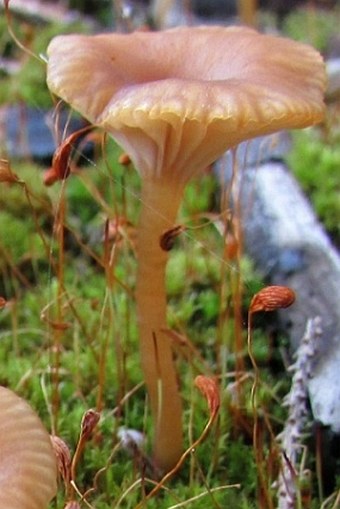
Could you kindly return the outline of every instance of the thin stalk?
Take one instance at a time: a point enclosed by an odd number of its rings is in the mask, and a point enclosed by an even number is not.
[[[172,341],[164,331],[167,327],[166,318],[166,299],[165,274],[168,255],[160,246],[160,238],[175,222],[183,191],[182,186],[166,179],[144,179],[141,197],[142,206],[139,223],[137,248],[138,264],[136,291],[137,312],[140,338],[141,362],[150,402],[151,411],[155,427],[154,440],[154,460],[158,468],[164,471],[170,470],[177,462],[182,453],[182,406],[178,388],[177,378],[173,360]]]
[[[58,244],[57,278],[58,284],[57,289],[56,312],[56,324],[63,324],[64,311],[62,303],[64,294],[64,254],[64,227],[66,211],[66,204],[64,192],[64,188],[62,188],[62,192],[56,216],[54,228]],[[61,327],[53,327],[53,359],[52,382],[52,413],[53,417],[52,426],[53,434],[57,434],[58,419],[60,407],[60,395],[59,390],[60,378],[61,356],[62,340],[64,332]]]
[[[111,336],[113,319],[114,313],[112,301],[112,295],[109,288],[106,289],[103,306],[101,313],[99,332],[100,330],[100,348],[98,362],[98,389],[96,401],[96,409],[99,413],[104,407],[104,397],[106,381],[106,365],[108,356],[109,342]]]
[[[268,491],[263,464],[263,446],[260,440],[260,432],[261,430],[259,426],[257,391],[260,384],[260,372],[253,353],[252,342],[252,323],[253,313],[249,309],[248,316],[247,345],[248,349],[248,353],[254,372],[254,379],[251,391],[251,404],[253,415],[253,445],[254,457],[256,462],[258,475],[259,487],[259,496],[263,495],[263,503],[265,508],[273,509],[273,504]]]
[[[238,9],[239,17],[241,21],[241,23],[250,26],[255,27],[257,23],[256,16],[257,18],[257,0],[238,0]]]
[[[234,208],[232,223],[232,234],[235,243],[234,266],[230,276],[230,280],[232,291],[232,296],[234,323],[234,328],[235,344],[234,348],[235,356],[237,389],[238,401],[239,406],[242,406],[244,397],[241,390],[242,388],[240,381],[245,371],[245,367],[243,351],[244,347],[243,336],[242,309],[242,293],[241,262],[241,258],[243,250],[242,239],[242,232],[241,221],[242,219],[241,206],[239,168],[237,157],[237,148],[232,151],[232,165],[231,192],[232,204]]]

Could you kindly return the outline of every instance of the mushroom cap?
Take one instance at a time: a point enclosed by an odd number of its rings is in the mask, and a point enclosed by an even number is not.
[[[59,36],[52,40],[48,49],[48,85],[51,91],[69,103],[92,123],[109,131],[130,156],[136,167],[146,176],[175,175],[186,180],[218,158],[223,152],[244,140],[286,128],[301,128],[320,122],[324,112],[323,94],[325,87],[325,71],[321,56],[311,47],[288,39],[261,34],[249,28],[239,27],[182,27],[160,32],[135,32],[131,34],[109,34],[92,36],[76,35]]]
[[[10,390],[0,386],[0,411],[1,415],[0,424],[0,509],[43,509],[47,508],[49,501],[55,496],[57,488],[56,484],[57,476],[56,461],[49,436],[38,417],[27,403]]]

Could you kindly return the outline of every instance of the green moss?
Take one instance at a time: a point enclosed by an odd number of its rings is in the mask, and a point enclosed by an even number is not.
[[[315,131],[310,131],[294,132],[294,144],[292,152],[288,155],[288,162],[293,171],[307,194],[310,198],[316,212],[328,231],[332,234],[337,242],[340,242],[340,199],[339,201],[340,187],[339,171],[340,163],[340,148],[336,141],[329,144],[320,138]]]
[[[21,285],[27,286],[36,280],[39,263],[44,263],[46,259],[46,254],[42,239],[34,228],[33,220],[29,225],[24,223],[19,219],[4,211],[0,212],[0,229],[2,233],[0,240],[0,284],[1,292],[4,292],[6,274],[11,274],[15,279],[16,275]],[[5,290],[8,299],[12,293],[13,285],[8,285],[8,294]]]
[[[2,238],[12,262],[21,267],[21,260],[30,257],[36,276],[30,287],[22,285],[13,273],[13,302],[0,312],[0,383],[15,389],[33,405],[50,430],[52,413],[57,423],[58,433],[74,452],[79,435],[82,417],[85,411],[96,406],[101,393],[102,416],[96,432],[87,444],[77,469],[77,486],[83,492],[97,485],[87,500],[96,508],[110,509],[123,497],[120,507],[133,509],[143,499],[143,485],[138,483],[141,473],[134,458],[120,446],[116,431],[120,425],[146,432],[149,452],[152,439],[149,407],[141,372],[133,291],[135,279],[136,263],[133,246],[126,242],[111,244],[112,268],[104,267],[102,227],[106,218],[123,214],[135,225],[139,209],[139,178],[134,171],[117,166],[117,146],[111,145],[105,160],[101,160],[73,175],[65,183],[46,189],[42,184],[41,173],[34,167],[18,164],[14,170],[26,182],[26,188],[22,185],[0,187]],[[199,204],[193,198],[199,183],[192,182],[195,192],[183,206],[179,220],[189,227],[176,241],[167,270],[167,286],[169,294],[169,325],[187,336],[192,346],[178,350],[176,357],[184,408],[183,427],[186,448],[201,433],[210,416],[206,400],[193,384],[197,373],[217,375],[223,397],[219,417],[206,439],[187,459],[181,470],[147,505],[148,509],[167,509],[179,503],[198,509],[214,506],[247,509],[258,507],[256,490],[257,472],[251,440],[236,418],[237,412],[251,423],[253,410],[250,395],[253,378],[249,359],[245,358],[247,370],[242,377],[243,404],[232,411],[230,386],[235,382],[234,317],[229,305],[235,285],[240,283],[244,291],[243,305],[245,310],[254,292],[263,285],[248,259],[242,259],[240,265],[226,263],[221,257],[223,239],[213,223],[201,217],[201,207],[214,202],[215,186],[207,185]],[[285,391],[268,364],[270,353],[266,337],[260,330],[254,332],[254,353],[261,369],[261,382],[257,393],[259,405],[266,409],[276,431],[284,415],[278,401]],[[55,227],[55,212],[64,199],[67,227],[62,253]],[[58,412],[50,407],[56,393],[60,399]],[[64,507],[64,494],[60,485],[57,506]],[[221,303],[220,283],[225,285],[225,303]],[[41,245],[42,232],[49,247],[47,251]],[[242,484],[240,489],[223,487],[232,483]],[[222,320],[221,309],[231,314]],[[14,224],[14,247],[10,241]],[[262,446],[267,450],[267,432]]]
[[[0,211],[4,210],[23,221],[32,222],[35,215],[41,218],[41,222],[44,222],[43,214],[51,216],[52,210],[51,194],[43,184],[43,170],[38,166],[28,162],[24,163],[12,160],[11,165],[12,170],[25,185],[16,183],[13,184],[1,183],[0,188]]]
[[[14,389],[34,406],[49,430],[54,415],[58,433],[74,452],[79,435],[84,412],[100,403],[102,410],[99,425],[86,446],[77,468],[77,485],[82,493],[95,487],[86,500],[96,509],[123,508],[134,509],[151,487],[147,479],[137,480],[150,472],[141,470],[136,458],[120,446],[116,430],[122,425],[146,432],[149,452],[152,439],[149,407],[141,372],[134,295],[136,261],[134,252],[135,232],[140,206],[140,179],[135,169],[118,165],[119,147],[110,139],[104,154],[83,166],[65,182],[46,189],[43,184],[43,170],[31,164],[12,161],[13,170],[25,184],[0,184],[0,265],[1,277],[0,294],[12,300],[0,313],[0,383]],[[254,509],[259,506],[257,489],[258,473],[252,442],[253,409],[251,399],[253,371],[244,346],[245,372],[235,374],[235,314],[232,309],[234,292],[239,288],[242,294],[240,326],[242,338],[246,335],[246,313],[251,298],[263,285],[250,260],[242,257],[240,264],[223,259],[223,238],[218,228],[217,203],[218,185],[212,173],[207,173],[187,186],[178,221],[186,227],[170,252],[167,270],[167,288],[169,299],[169,325],[188,338],[188,345],[175,350],[184,410],[183,427],[186,448],[202,432],[209,418],[208,402],[194,386],[195,375],[215,375],[221,389],[222,400],[219,417],[206,438],[189,456],[182,468],[145,506],[149,509],[168,509],[179,504],[195,509],[217,508]],[[340,156],[334,139],[326,143],[320,136],[307,132],[297,133],[290,163],[316,207],[318,213],[334,236],[339,236],[340,213],[338,205]],[[286,412],[280,403],[289,386],[289,378],[284,376],[278,350],[274,355],[266,334],[255,324],[253,351],[261,372],[257,398],[265,459],[272,437],[262,418],[264,410],[274,433],[281,431]],[[20,70],[13,76],[3,76],[0,103],[20,101],[42,108],[51,107],[52,101],[45,85],[45,63],[43,58],[23,58],[8,34],[5,20],[0,18],[0,51],[3,55],[20,59]],[[317,27],[299,13],[287,21],[287,31],[324,49],[334,28],[334,19],[319,17]],[[87,29],[83,26],[55,24],[31,28],[32,50],[38,55],[45,55],[48,42],[56,34]],[[111,257],[111,267],[104,266],[104,221],[122,216],[128,223],[130,239],[106,245]],[[61,246],[55,216],[63,201],[65,205],[65,235]],[[22,42],[28,34],[26,24],[18,21],[14,28]],[[50,507],[65,507],[65,495],[60,484],[57,502]],[[235,401],[235,380],[240,381],[241,401]],[[60,397],[59,408],[50,406],[56,394]],[[240,484],[240,488],[226,488],[233,483]],[[318,507],[319,501],[312,500],[311,507]],[[270,365],[275,357],[276,372]]]
[[[50,108],[52,104],[51,95],[46,85],[46,64],[45,66],[46,51],[48,44],[54,36],[64,33],[83,32],[88,32],[88,28],[83,24],[78,22],[65,24],[57,22],[40,26],[29,25],[25,22],[15,21],[13,28],[18,38],[25,47],[25,44],[36,57],[32,57],[22,58],[22,54],[15,45],[10,36],[7,29],[7,23],[2,17],[3,21],[0,26],[0,53],[8,56],[21,58],[18,71],[8,76],[4,79],[1,87],[0,104],[5,104],[22,101],[29,106],[41,108],[45,109]]]
[[[312,45],[320,51],[323,52],[328,48],[329,40],[338,33],[340,17],[340,11],[338,7],[332,10],[320,9],[316,10],[312,9],[306,9],[296,10],[289,14],[286,18],[283,26],[283,30],[286,35],[294,39],[302,42],[306,42]]]

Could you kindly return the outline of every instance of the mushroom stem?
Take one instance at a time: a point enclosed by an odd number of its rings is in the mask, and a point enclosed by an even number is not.
[[[152,415],[154,422],[154,460],[157,467],[164,471],[170,470],[176,463],[182,453],[182,406],[179,392],[170,339],[163,331],[166,326],[166,299],[165,276],[166,266],[168,255],[160,246],[160,236],[174,224],[183,193],[183,186],[166,179],[159,180],[144,178],[141,197],[142,207],[139,220],[137,254],[138,258],[138,267],[136,289],[137,312],[140,338],[141,362],[149,397]]]

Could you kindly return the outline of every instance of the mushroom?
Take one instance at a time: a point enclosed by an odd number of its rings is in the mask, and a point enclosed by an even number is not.
[[[176,463],[182,451],[181,399],[179,395],[170,339],[163,331],[166,326],[166,311],[165,272],[167,255],[158,244],[163,233],[174,225],[186,183],[230,148],[247,139],[286,128],[302,128],[321,121],[324,112],[323,95],[325,84],[324,66],[320,55],[310,47],[287,39],[261,34],[249,28],[204,26],[176,28],[161,32],[136,32],[129,34],[110,34],[90,36],[77,35],[59,36],[52,40],[48,49],[47,83],[51,91],[68,103],[91,122],[109,132],[130,156],[142,179],[141,209],[138,233],[138,266],[136,297],[140,338],[141,360],[155,426],[154,459],[159,468],[168,470]]]
[[[0,424],[0,509],[42,509],[47,508],[49,501],[56,495],[56,485],[57,473],[56,460],[49,436],[38,417],[26,402],[10,390],[0,386],[0,411],[1,415]]]

